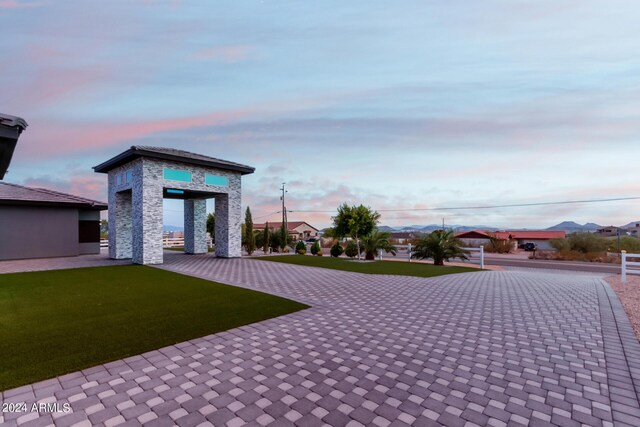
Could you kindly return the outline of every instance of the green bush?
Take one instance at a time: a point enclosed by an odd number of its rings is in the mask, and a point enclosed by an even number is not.
[[[634,237],[628,236],[624,236],[620,238],[620,250],[624,250],[630,253],[640,253],[640,239]],[[611,243],[610,247],[610,251],[617,252],[618,246],[617,239],[615,239],[609,243]]]
[[[321,248],[319,243],[317,240],[311,247],[311,252],[313,255],[317,255],[319,251],[320,252],[321,252]]]
[[[337,257],[341,256],[344,252],[344,248],[338,243],[337,243],[333,245],[330,250],[330,253],[332,257]]]
[[[301,255],[305,255],[306,253],[306,246],[304,242],[305,241],[299,240],[301,241],[298,241],[295,248],[297,253]]]
[[[345,250],[345,253],[348,257],[353,258],[357,256],[358,254],[358,249],[357,245],[355,241],[352,240],[348,242],[348,243]]]
[[[555,249],[560,252],[566,252],[571,250],[571,245],[568,239],[566,238],[557,238],[555,239],[551,239],[549,242],[551,246]]]
[[[561,239],[551,239],[550,243],[558,252],[565,252],[572,251],[587,254],[606,252],[610,245],[610,241],[601,236],[591,233],[580,232],[571,234],[565,238]]]

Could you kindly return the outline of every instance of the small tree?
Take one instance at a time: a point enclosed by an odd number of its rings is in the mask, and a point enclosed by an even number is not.
[[[296,245],[296,253],[302,255],[304,255],[306,252],[306,246],[304,242],[305,241],[300,240]]]
[[[357,245],[355,241],[351,240],[347,243],[347,245],[344,252],[347,257],[353,258],[359,255],[359,250]]]
[[[207,217],[207,222],[206,227],[207,231],[210,235],[213,243],[215,243],[215,214],[213,213],[209,213]]]
[[[255,238],[253,228],[253,224],[251,212],[249,207],[247,207],[245,215],[245,226],[246,240],[245,247],[249,256],[255,251]]]
[[[389,232],[381,232],[375,229],[371,234],[363,238],[362,242],[366,260],[373,260],[380,249],[395,256],[397,252],[397,250],[395,246],[391,244],[389,240],[391,235]]]
[[[270,234],[269,225],[266,221],[265,226],[263,233],[263,245],[262,247],[265,254],[268,252],[270,243]]]
[[[452,230],[436,230],[418,240],[411,257],[419,259],[425,259],[429,258],[433,259],[435,265],[444,265],[444,260],[448,261],[452,258],[459,258],[464,260],[468,259],[466,251],[462,249],[462,242],[456,238]]]
[[[342,246],[338,243],[337,242],[331,247],[330,252],[331,256],[333,257],[337,257],[341,256],[344,252],[344,250]]]
[[[337,215],[333,219],[333,224],[332,233],[334,237],[339,238],[348,236],[353,238],[355,241],[358,259],[360,259],[361,248],[360,245],[360,238],[369,235],[375,228],[380,218],[380,214],[363,205],[355,206],[349,206],[344,202],[338,209]]]
[[[321,253],[321,248],[319,242],[317,241],[315,241],[311,247],[311,252],[313,255],[317,255],[320,251]]]

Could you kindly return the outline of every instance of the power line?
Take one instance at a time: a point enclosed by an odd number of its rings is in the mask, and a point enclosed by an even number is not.
[[[276,211],[269,214],[258,216],[253,219],[258,219],[272,216],[273,215],[281,213],[281,211]]]
[[[594,203],[599,203],[619,201],[640,200],[640,196],[634,197],[613,198],[601,199],[579,200],[527,203],[515,204],[493,205],[463,206],[444,207],[422,208],[388,209],[379,209],[378,212],[396,212],[429,211],[456,210],[494,209],[495,208],[527,207],[536,206],[560,205],[571,204]],[[322,213],[333,213],[337,211],[335,210],[289,210],[289,212]]]

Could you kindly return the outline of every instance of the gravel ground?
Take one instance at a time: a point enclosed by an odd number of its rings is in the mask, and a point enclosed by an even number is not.
[[[627,276],[627,283],[623,284],[621,282],[620,275],[615,275],[604,278],[612,287],[618,296],[631,322],[637,338],[640,340],[640,276]]]

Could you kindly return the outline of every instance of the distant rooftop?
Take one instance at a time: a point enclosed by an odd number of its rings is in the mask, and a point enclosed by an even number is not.
[[[190,152],[171,148],[162,147],[140,146],[132,146],[131,148],[116,156],[92,168],[95,172],[106,173],[115,168],[138,158],[143,157],[174,161],[201,166],[210,167],[238,172],[244,175],[253,173],[255,168],[245,165]]]
[[[103,202],[51,190],[39,188],[35,188],[0,182],[0,204],[5,205],[33,205],[83,208],[97,210],[103,210],[107,209],[107,204]]]
[[[4,179],[4,177],[8,169],[19,137],[22,132],[28,126],[25,120],[19,117],[0,113],[0,180]]]

